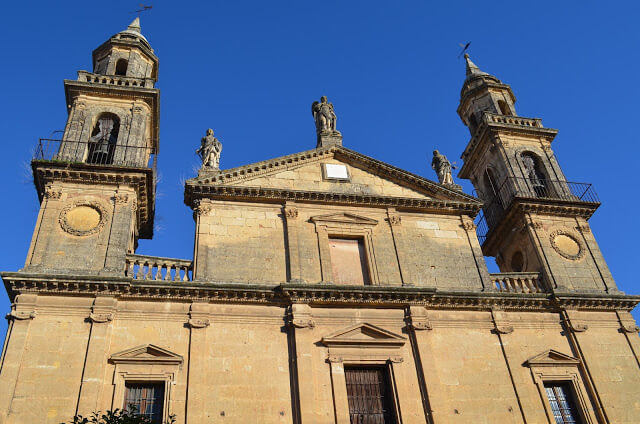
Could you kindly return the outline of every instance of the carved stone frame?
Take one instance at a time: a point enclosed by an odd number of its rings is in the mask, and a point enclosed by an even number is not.
[[[594,424],[598,422],[595,416],[593,409],[590,405],[588,393],[580,375],[580,368],[579,370],[580,360],[553,350],[548,350],[526,361],[523,365],[529,367],[534,381],[538,390],[540,398],[544,406],[546,415],[549,424],[555,424],[552,410],[544,386],[545,382],[558,382],[569,383],[572,389],[574,399],[578,414],[584,423],[589,424]]]
[[[318,241],[322,280],[323,283],[331,283],[333,279],[333,275],[330,250],[329,245],[329,237],[359,238],[363,240],[367,263],[367,268],[371,285],[379,285],[379,279],[374,250],[373,237],[372,238],[373,228],[378,224],[377,220],[349,213],[337,213],[311,217],[311,220],[315,225],[315,229],[318,236]]]
[[[126,382],[152,383],[164,383],[163,416],[162,422],[168,422],[172,407],[171,398],[171,389],[176,383],[176,375],[183,362],[182,356],[153,345],[144,345],[114,354],[108,360],[115,365],[114,374],[112,383],[114,387],[111,409],[124,408]],[[138,357],[134,356],[137,352],[144,353],[152,352],[158,356],[152,357],[145,355]]]
[[[386,368],[389,376],[390,389],[394,395],[393,399],[396,415],[400,418],[400,409],[394,364],[404,362],[401,350],[406,341],[406,338],[371,324],[363,323],[358,323],[322,338],[321,343],[329,348],[327,360],[330,366],[330,375],[332,387],[336,424],[350,424],[347,389],[344,366],[372,365]],[[357,332],[370,333],[371,338],[349,337],[349,333]],[[397,422],[403,422],[399,418]]]
[[[586,250],[585,246],[580,240],[581,237],[577,234],[575,232],[564,229],[558,229],[550,233],[549,238],[550,243],[553,249],[561,256],[568,260],[577,261],[581,259],[585,256]],[[563,235],[570,238],[578,245],[579,249],[578,253],[576,255],[572,255],[568,254],[558,247],[555,240],[558,235]]]
[[[109,218],[109,214],[107,210],[100,202],[92,200],[79,200],[70,203],[65,206],[60,213],[59,218],[59,222],[62,229],[67,233],[74,236],[86,236],[93,235],[100,232],[104,227]],[[67,213],[72,210],[78,207],[82,207],[83,206],[91,208],[98,212],[100,216],[98,224],[94,227],[88,230],[79,230],[71,226],[67,221]]]

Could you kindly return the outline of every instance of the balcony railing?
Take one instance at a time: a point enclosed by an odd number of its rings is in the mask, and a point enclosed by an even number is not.
[[[40,139],[34,153],[33,160],[42,160],[75,163],[82,163],[100,165],[107,165],[142,168],[146,168],[150,167],[155,169],[156,161],[156,157],[153,153],[153,149],[146,147],[119,145],[115,143],[103,142],[85,142],[65,140],[49,139]]]
[[[539,273],[521,272],[514,272],[512,273],[502,273],[490,274],[493,286],[496,291],[502,292],[525,293],[541,293],[545,292]]]
[[[135,280],[158,281],[192,281],[193,277],[193,270],[192,261],[188,260],[138,255],[127,255],[126,260],[125,275],[131,277]]]
[[[487,232],[498,224],[507,209],[515,198],[534,200],[549,200],[595,204],[599,204],[599,199],[591,184],[554,180],[547,180],[516,177],[507,177],[499,187],[494,197],[484,205],[476,223],[478,237],[482,244],[486,239]]]
[[[151,78],[139,78],[114,75],[105,75],[92,73],[85,71],[78,71],[78,81],[96,84],[104,84],[123,87],[135,87],[154,88],[154,80]]]

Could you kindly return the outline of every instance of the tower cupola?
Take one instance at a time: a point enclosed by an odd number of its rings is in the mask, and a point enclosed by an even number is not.
[[[151,79],[153,83],[157,80],[158,68],[158,59],[155,55],[147,39],[142,35],[139,18],[135,18],[133,22],[124,30],[112,36],[104,43],[93,51],[93,71],[95,74],[108,75],[113,75],[145,79]]]
[[[515,108],[516,99],[509,85],[503,83],[496,77],[480,70],[478,66],[472,62],[468,54],[465,54],[466,68],[466,78],[462,87],[460,105],[457,111],[462,120],[473,135],[479,124],[484,112],[510,116],[517,116]]]

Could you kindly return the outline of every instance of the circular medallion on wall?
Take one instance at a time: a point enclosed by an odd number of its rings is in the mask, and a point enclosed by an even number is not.
[[[561,230],[558,230],[551,233],[550,238],[551,245],[556,252],[565,258],[572,260],[579,260],[584,254],[584,249],[577,236],[570,232]]]
[[[96,202],[86,201],[79,201],[66,206],[62,211],[59,218],[60,225],[64,231],[72,235],[81,236],[91,235],[99,232],[104,226],[107,213],[103,206]]]

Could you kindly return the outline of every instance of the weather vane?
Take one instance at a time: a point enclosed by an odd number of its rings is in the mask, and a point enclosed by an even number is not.
[[[137,6],[139,6],[139,9],[129,13],[137,13],[139,17],[140,13],[151,10],[153,6],[151,5],[145,5],[141,3]]]
[[[459,45],[462,49],[458,56],[458,59],[467,51],[471,43],[472,42],[467,42],[466,44],[460,43],[459,44]]]

